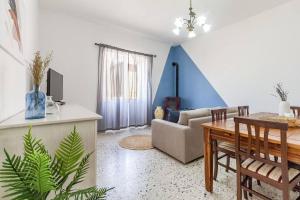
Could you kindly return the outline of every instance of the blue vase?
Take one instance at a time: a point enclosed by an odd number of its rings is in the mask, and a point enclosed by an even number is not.
[[[40,90],[39,86],[35,86],[34,89],[26,94],[26,104],[25,119],[36,119],[45,118],[46,112],[46,95],[41,91]]]

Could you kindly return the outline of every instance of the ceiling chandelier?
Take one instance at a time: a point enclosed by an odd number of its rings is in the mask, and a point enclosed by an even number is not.
[[[206,32],[210,31],[212,25],[206,24],[206,17],[204,16],[199,16],[197,17],[195,12],[193,11],[192,4],[192,0],[190,0],[189,17],[189,19],[185,19],[181,17],[176,18],[174,24],[177,27],[173,29],[173,33],[176,35],[180,35],[180,32],[184,25],[185,25],[188,32],[188,37],[191,38],[195,37],[196,35],[195,30],[196,26],[198,26],[202,28],[204,32]]]

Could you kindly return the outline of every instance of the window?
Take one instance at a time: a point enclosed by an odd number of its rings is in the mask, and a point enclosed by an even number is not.
[[[151,107],[152,102],[151,91],[152,93],[151,83],[152,57],[143,55],[130,53],[125,51],[121,51],[113,48],[100,47],[99,66],[98,106],[99,110],[98,113],[105,117],[102,121],[102,126],[101,130],[110,129],[117,129],[120,127],[127,127],[133,125],[144,125],[150,123],[152,114]]]

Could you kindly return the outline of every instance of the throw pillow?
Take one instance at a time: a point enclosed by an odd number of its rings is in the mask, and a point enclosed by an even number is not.
[[[173,122],[176,123],[178,122],[180,113],[179,111],[168,108],[167,111],[168,109],[167,121]]]

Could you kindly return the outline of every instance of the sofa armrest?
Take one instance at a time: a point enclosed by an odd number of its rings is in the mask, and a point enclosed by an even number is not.
[[[203,139],[203,128],[201,125],[204,123],[211,122],[211,116],[207,116],[209,117],[205,117],[190,119],[189,122],[189,126],[191,129],[191,133],[187,139],[187,141],[190,145],[191,146],[190,151],[192,155],[196,155],[194,157],[204,156],[203,155],[204,146]]]
[[[198,118],[190,119],[188,125],[190,126],[188,127],[195,128],[201,128],[201,124],[211,122],[212,119],[211,116],[206,117]]]
[[[189,160],[188,159],[186,155],[187,149],[190,145],[185,141],[187,141],[187,137],[191,134],[191,131],[190,127],[158,119],[154,119],[153,121],[152,119],[152,142],[153,146],[165,152],[179,160],[185,163]]]

